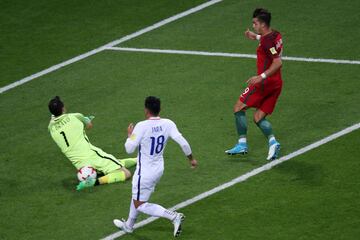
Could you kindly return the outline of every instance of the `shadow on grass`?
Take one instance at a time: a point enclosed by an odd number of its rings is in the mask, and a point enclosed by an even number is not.
[[[173,238],[172,233],[172,229],[170,225],[168,226],[170,227],[162,226],[156,226],[152,227],[146,226],[144,227],[148,228],[147,230],[153,234],[157,235],[158,232],[162,234],[163,234],[167,232],[169,233],[169,239],[171,239]],[[145,236],[145,234],[141,234],[134,232],[134,233],[127,235],[132,237],[130,237],[130,239],[143,240],[155,240],[159,239],[159,236],[153,237]],[[118,239],[120,239],[119,237]]]
[[[223,160],[233,163],[245,163],[249,164],[253,166],[260,166],[264,164],[266,164],[266,162],[256,159],[248,155],[229,155]]]
[[[78,183],[77,179],[73,177],[68,177],[70,178],[66,178],[62,180],[62,184],[64,188],[65,189],[69,191],[73,192],[76,187]]]
[[[318,164],[310,163],[299,161],[291,161],[290,159],[290,161],[275,168],[273,169],[275,170],[282,173],[283,174],[289,175],[289,181],[299,184],[303,185],[314,186],[319,186],[323,185],[323,176],[324,178],[322,166]]]

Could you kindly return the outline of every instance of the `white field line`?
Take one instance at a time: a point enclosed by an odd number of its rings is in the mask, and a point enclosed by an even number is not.
[[[136,48],[113,47],[109,47],[105,50],[127,51],[134,52],[147,52],[154,53],[173,54],[190,55],[213,56],[227,57],[238,58],[251,58],[256,59],[256,55],[252,54],[229,53],[215,52],[196,51],[180,50],[158,49]],[[282,56],[282,60],[296,61],[307,62],[333,63],[338,64],[360,64],[360,61],[356,60],[351,60],[329,59],[312,58],[296,57],[292,57]]]
[[[245,174],[233,179],[230,181],[212,189],[180,203],[170,208],[172,210],[176,210],[185,207],[203,199],[214,194],[230,187],[236,184],[244,181],[251,177],[261,173],[267,170],[269,170],[275,166],[280,164],[293,158],[309,151],[327,143],[342,136],[347,134],[360,128],[360,122],[333,134],[309,145],[289,154],[278,159],[268,163]],[[134,225],[134,229],[139,228],[150,223],[154,221],[159,218],[154,217],[150,217]],[[118,238],[126,233],[122,231],[118,231],[114,233],[103,238],[102,240],[112,240]]]
[[[66,66],[79,61],[102,51],[107,48],[112,47],[129,40],[151,31],[172,22],[184,17],[208,7],[217,3],[221,2],[223,0],[212,0],[202,4],[183,12],[163,20],[143,29],[113,41],[95,49],[80,55],[58,64],[41,71],[35,74],[29,76],[10,84],[0,88],[0,94],[1,94],[11,89],[21,85],[42,76],[55,71]]]

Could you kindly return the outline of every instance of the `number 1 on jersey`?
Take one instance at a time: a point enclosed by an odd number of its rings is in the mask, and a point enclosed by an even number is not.
[[[161,135],[157,138],[153,137],[149,137],[151,138],[151,146],[150,155],[154,155],[154,151],[157,155],[158,154],[162,151],[164,146],[165,138],[163,135]]]
[[[65,134],[64,131],[61,131],[60,134],[62,134],[64,138],[65,142],[68,148],[69,146],[69,144]]]

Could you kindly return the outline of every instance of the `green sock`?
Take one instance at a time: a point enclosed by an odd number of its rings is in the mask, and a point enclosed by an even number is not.
[[[238,134],[241,137],[246,137],[247,131],[247,121],[245,111],[239,111],[235,113],[234,112],[235,118],[235,122]]]
[[[264,118],[260,120],[260,121],[256,123],[257,125],[265,136],[266,137],[269,139],[274,136],[273,134],[272,127],[270,122]]]
[[[121,159],[120,162],[125,168],[129,168],[136,165],[137,161],[137,158],[128,158],[124,159]]]

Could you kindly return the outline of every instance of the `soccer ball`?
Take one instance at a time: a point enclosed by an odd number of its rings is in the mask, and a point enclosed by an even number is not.
[[[96,171],[93,167],[89,166],[87,166],[80,168],[78,171],[77,176],[79,180],[80,181],[84,181],[88,179],[95,179],[97,175]]]

